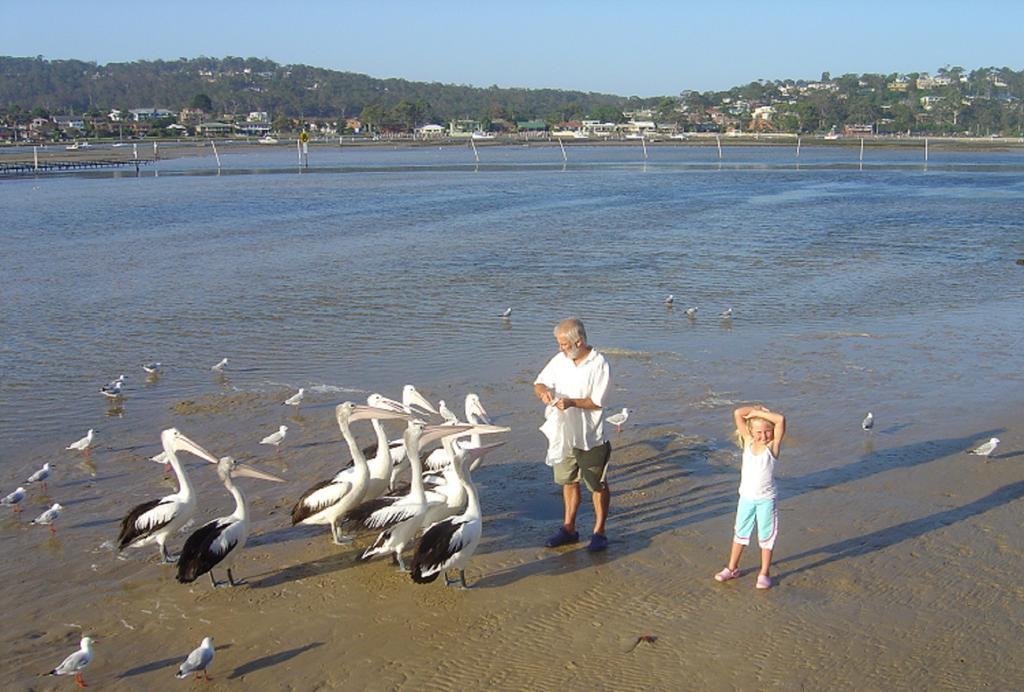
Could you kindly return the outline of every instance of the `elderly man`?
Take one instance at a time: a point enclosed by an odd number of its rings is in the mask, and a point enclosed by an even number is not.
[[[581,320],[572,318],[561,321],[553,330],[559,351],[536,377],[533,390],[541,402],[555,406],[563,412],[563,430],[565,448],[569,450],[564,459],[553,466],[555,482],[562,485],[564,508],[564,523],[546,544],[550,548],[577,542],[576,517],[581,500],[580,481],[581,477],[592,495],[595,515],[594,532],[587,549],[592,552],[606,550],[605,524],[610,502],[610,493],[606,480],[606,472],[611,449],[603,430],[603,409],[610,382],[610,368],[604,357],[588,344],[585,329]]]

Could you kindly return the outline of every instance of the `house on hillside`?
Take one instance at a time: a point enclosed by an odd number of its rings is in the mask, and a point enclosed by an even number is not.
[[[140,122],[169,117],[175,117],[175,113],[167,109],[149,108],[144,108],[140,109],[129,109],[129,119],[135,122]]]
[[[454,137],[471,137],[473,133],[482,130],[479,121],[471,119],[450,120],[449,127],[449,136]]]
[[[75,130],[80,132],[85,130],[85,123],[82,116],[54,116],[52,119],[57,128],[63,131]]]
[[[440,139],[444,138],[446,134],[446,130],[443,126],[436,124],[427,124],[415,129],[414,134],[416,138],[427,140],[430,139]]]
[[[211,121],[199,124],[196,128],[196,136],[209,137],[227,136],[233,134],[234,128],[233,124]]]

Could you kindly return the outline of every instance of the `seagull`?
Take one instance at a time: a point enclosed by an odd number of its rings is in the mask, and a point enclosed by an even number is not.
[[[304,396],[304,388],[299,388],[298,392],[287,399],[282,403],[286,405],[298,407],[302,403]]]
[[[447,406],[444,400],[439,400],[438,405],[438,411],[439,413],[446,423],[453,424],[458,424],[459,422],[457,417]]]
[[[262,444],[272,445],[277,447],[282,443],[286,436],[288,428],[286,425],[281,425],[278,431],[263,438],[259,443]]]
[[[44,525],[48,525],[50,529],[51,533],[57,533],[52,524],[60,517],[63,507],[58,503],[54,503],[51,507],[38,516],[36,519],[32,520],[31,524]]]
[[[152,362],[150,363],[142,364],[141,368],[142,367],[145,372],[151,375],[155,375],[159,373],[161,366],[161,362]]]
[[[82,637],[80,644],[80,649],[70,655],[59,665],[48,673],[48,675],[63,675],[74,674],[76,684],[83,688],[87,686],[82,676],[81,671],[88,666],[93,657],[92,646],[93,639],[89,637]]]
[[[731,307],[730,307],[720,313],[720,317],[723,319],[729,319],[732,317],[733,311]]]
[[[862,428],[864,431],[868,431],[872,429],[874,425],[874,418],[872,412],[869,411],[866,415],[862,422]]]
[[[501,313],[501,318],[508,319],[511,317],[512,313],[512,307],[509,307]]]
[[[182,680],[194,672],[197,680],[201,671],[206,682],[210,680],[206,669],[212,661],[214,656],[214,649],[212,637],[205,637],[199,646],[190,653],[186,659],[179,667],[176,677]]]
[[[74,450],[86,453],[91,445],[94,435],[94,429],[89,429],[86,436],[71,444],[64,449],[69,450]]]
[[[982,456],[989,458],[991,454],[995,451],[1000,441],[999,438],[993,437],[988,441],[967,453]]]
[[[123,384],[123,375],[117,380],[115,380],[103,386],[100,391],[105,396],[109,398],[117,398],[122,396]]]
[[[670,294],[665,298],[664,302],[666,306],[671,306],[674,304],[674,294]]]
[[[223,358],[222,360],[210,368],[213,371],[222,372],[228,364],[228,358]]]
[[[44,491],[45,493],[47,490],[46,479],[50,477],[53,468],[48,461],[42,467],[27,478],[26,483],[42,482]]]
[[[7,495],[0,501],[0,505],[12,507],[15,513],[19,513],[23,510],[17,505],[25,498],[26,494],[25,489],[19,486],[15,491]]]
[[[623,408],[621,412],[616,414],[611,415],[606,418],[606,421],[616,426],[617,432],[621,432],[621,427],[628,419],[630,411],[626,408]]]
[[[190,583],[205,573],[209,573],[214,587],[222,586],[226,582],[217,582],[212,571],[214,567],[226,568],[229,585],[236,586],[246,582],[235,581],[232,572],[233,562],[247,541],[249,530],[248,509],[244,493],[232,483],[232,477],[245,476],[277,482],[284,482],[281,478],[237,464],[232,457],[226,456],[219,459],[218,474],[225,487],[234,498],[236,503],[235,511],[230,515],[212,520],[196,530],[187,538],[179,558],[176,579],[181,583]]]
[[[693,319],[696,317],[698,311],[698,307],[691,307],[686,309],[685,313],[688,318]]]

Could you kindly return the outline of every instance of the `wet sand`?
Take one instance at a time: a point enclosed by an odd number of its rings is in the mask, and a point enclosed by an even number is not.
[[[256,396],[210,394],[169,405],[181,429],[216,453],[229,453],[290,479],[281,486],[242,480],[254,516],[253,535],[234,572],[247,586],[214,590],[205,576],[192,585],[179,585],[149,546],[117,559],[109,544],[129,503],[110,494],[122,482],[148,488],[135,502],[173,491],[145,456],[156,452],[152,439],[93,450],[90,469],[68,456],[49,490],[68,507],[55,537],[27,522],[51,501],[33,488],[23,520],[3,517],[0,544],[8,561],[1,683],[4,689],[68,689],[71,680],[39,677],[72,651],[83,631],[99,638],[85,681],[99,689],[164,689],[180,663],[205,635],[215,638],[211,690],[250,685],[257,689],[765,689],[1013,689],[1024,685],[1019,629],[1024,617],[1024,591],[1017,578],[1024,554],[1018,528],[1024,488],[1024,427],[1001,407],[926,421],[880,422],[874,434],[862,434],[855,413],[832,421],[810,398],[787,405],[791,426],[779,467],[780,527],[772,591],[755,591],[756,550],[744,554],[742,578],[724,585],[712,580],[728,554],[738,480],[738,451],[728,441],[731,396],[708,391],[683,402],[663,385],[620,434],[613,431],[613,504],[607,553],[591,555],[580,545],[550,551],[541,545],[560,520],[560,497],[541,458],[540,415],[524,372],[510,388],[479,392],[498,423],[514,427],[505,447],[491,455],[476,474],[485,517],[483,542],[468,571],[470,591],[414,584],[385,560],[356,564],[354,555],[373,538],[362,535],[352,547],[335,547],[324,527],[288,527],[293,500],[316,479],[329,477],[347,456],[332,418],[336,395],[318,397],[284,420],[292,430],[278,457],[252,443],[253,430],[272,430],[268,418],[282,416],[278,391]],[[231,512],[231,504],[209,465],[188,464],[200,496],[200,521]],[[618,355],[620,399],[664,376],[655,360]],[[994,434],[1003,442],[989,462],[962,453]],[[585,540],[593,514],[585,501],[579,528]],[[433,398],[457,399],[455,392],[427,392]],[[356,434],[369,442],[368,425]]]

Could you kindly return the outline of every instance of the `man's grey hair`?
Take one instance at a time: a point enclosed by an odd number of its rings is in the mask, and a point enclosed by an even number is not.
[[[583,322],[579,318],[573,317],[562,321],[553,329],[556,340],[559,336],[563,336],[573,342],[581,340],[583,344],[588,344],[586,332]]]

